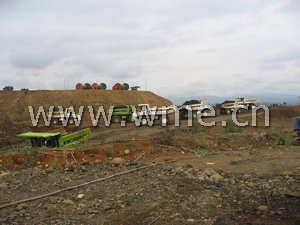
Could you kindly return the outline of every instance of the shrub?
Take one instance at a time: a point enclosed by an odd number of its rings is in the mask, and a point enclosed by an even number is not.
[[[169,145],[171,146],[176,145],[177,141],[176,135],[174,130],[167,130],[161,133],[157,136],[157,143],[160,144],[165,145]]]
[[[192,134],[198,134],[203,132],[204,130],[203,126],[196,120],[193,120],[192,123],[192,129],[191,127]]]
[[[5,86],[3,89],[3,91],[13,91],[14,88],[11,86]]]
[[[291,135],[287,133],[286,133],[282,135],[279,140],[279,144],[282,145],[291,145],[293,143],[293,139]]]
[[[209,145],[208,147],[208,144],[205,134],[201,133],[199,136],[199,140],[198,138],[199,143],[199,147],[206,149],[208,149]]]
[[[161,148],[153,146],[153,147],[150,148],[149,151],[150,154],[156,154],[154,155],[159,154],[162,152],[161,149]]]
[[[26,168],[32,168],[37,166],[37,164],[34,156],[30,155],[28,155],[25,159],[25,160],[24,164]]]
[[[291,134],[287,132],[283,133],[274,133],[268,132],[266,135],[267,140],[271,141],[274,145],[291,145],[293,142],[293,138]]]
[[[104,150],[104,152],[105,156],[110,157],[112,155],[113,151],[112,147],[110,145],[108,148],[107,146]]]
[[[22,88],[21,91],[26,94],[30,91],[29,90],[28,88]]]
[[[225,133],[241,133],[242,131],[242,127],[240,127],[237,125],[231,120],[227,120],[226,122],[226,126],[224,128]]]

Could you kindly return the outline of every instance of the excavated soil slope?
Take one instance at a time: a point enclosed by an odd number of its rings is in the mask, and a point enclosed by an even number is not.
[[[27,92],[17,91],[10,92],[0,91],[0,103],[1,105],[0,110],[1,114],[6,114],[9,119],[14,122],[20,122],[25,120],[29,120],[28,106],[33,106],[36,111],[40,105],[46,108],[52,105],[56,107],[60,105],[64,107],[74,106],[76,108],[80,106],[84,106],[86,107],[90,105],[96,107],[102,106],[107,107],[117,105],[127,105],[125,104],[136,105],[142,103],[147,103],[151,106],[167,106],[172,105],[170,101],[151,92],[139,91],[91,90],[41,90],[37,91],[31,91]]]

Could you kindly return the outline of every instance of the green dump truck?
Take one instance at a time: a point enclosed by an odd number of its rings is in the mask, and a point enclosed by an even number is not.
[[[26,138],[31,140],[32,147],[64,147],[68,148],[69,147],[73,147],[91,138],[92,136],[92,132],[90,128],[87,128],[82,130],[64,135],[59,132],[28,132],[19,134],[16,136]]]
[[[133,112],[132,110],[132,106],[128,105],[120,105],[118,106],[114,106],[113,110],[112,115],[111,121],[114,123],[118,123],[122,121],[125,121],[132,122],[132,116]]]

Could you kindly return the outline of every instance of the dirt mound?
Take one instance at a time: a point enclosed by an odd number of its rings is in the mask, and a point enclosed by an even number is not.
[[[271,119],[291,119],[296,117],[299,116],[299,111],[294,107],[273,107],[275,108],[270,108],[270,113]]]
[[[4,113],[0,113],[0,128],[1,126],[0,132],[1,136],[0,134],[0,143],[2,144],[6,143],[6,144],[10,142],[6,140],[10,139],[9,138],[9,132],[12,128],[13,130],[13,123],[9,120],[8,116]]]
[[[172,103],[170,101],[151,92],[137,91],[123,91],[101,90],[47,90],[43,91],[33,91],[25,92],[19,91],[7,92],[1,91],[0,94],[1,113],[5,112],[11,121],[16,122],[26,121],[30,120],[28,109],[28,106],[32,106],[36,111],[39,106],[49,107],[50,106],[61,106],[65,107],[74,106],[76,110],[80,106],[93,106],[97,108],[101,106],[107,107],[117,105],[136,105],[142,103],[147,103],[152,106],[168,106]]]
[[[12,128],[13,124],[9,119],[9,117],[5,114],[7,113],[1,113],[0,116],[0,121],[1,131],[7,132],[8,131]]]

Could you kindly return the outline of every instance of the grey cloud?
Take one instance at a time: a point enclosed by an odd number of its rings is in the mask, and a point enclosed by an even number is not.
[[[131,78],[138,75],[140,70],[141,70],[141,66],[138,61],[131,60],[129,61],[125,59],[121,59],[113,61],[109,60],[93,58],[85,58],[83,59],[77,59],[78,63],[85,67],[87,71],[101,75],[105,75],[117,79],[122,78],[124,79]]]
[[[266,93],[274,91],[283,91],[286,87],[281,84],[286,83],[291,83],[297,84],[300,82],[297,82],[298,78],[292,77],[289,78],[283,77],[278,80],[276,79],[271,79],[262,75],[257,77],[245,76],[241,74],[234,74],[230,79],[226,78],[220,78],[217,83],[213,80],[207,79],[199,79],[192,82],[187,82],[180,87],[182,92],[178,95],[193,96],[210,96],[215,95],[220,97],[227,96],[232,96],[241,97],[246,96],[259,97],[259,93]],[[295,91],[295,86],[297,85],[292,85],[290,91]],[[208,73],[205,77],[209,77]]]
[[[42,49],[37,50],[31,49],[26,49],[28,50],[18,51],[12,51],[10,57],[11,55],[11,62],[13,66],[17,68],[32,69],[42,69],[49,65],[56,60],[56,59],[55,55],[48,55],[50,54],[45,51],[40,50]]]
[[[14,86],[23,87],[25,83],[30,88],[62,88],[63,79],[68,79],[74,82],[88,82],[99,81],[109,83],[126,81],[139,84],[147,77],[151,78],[151,87],[159,93],[176,94],[213,93],[258,92],[268,84],[255,84],[255,79],[249,79],[250,73],[264,81],[270,75],[274,81],[287,74],[294,74],[299,67],[299,51],[291,50],[299,48],[296,22],[291,24],[287,18],[296,21],[300,17],[295,13],[286,17],[286,13],[293,10],[280,0],[252,1],[237,0],[231,1],[216,0],[212,1],[184,0],[129,1],[79,0],[75,2],[70,0],[52,1],[29,0],[27,1],[8,1],[4,4],[0,2],[0,33],[0,71],[1,85],[11,82]],[[282,37],[289,43],[289,52],[279,52],[286,47]],[[268,45],[259,44],[257,40],[263,40],[268,39]],[[290,1],[293,7],[297,7],[296,2]],[[276,30],[269,24],[277,24]],[[232,79],[234,73],[239,75]],[[282,36],[278,36],[278,32],[282,32]],[[261,53],[264,57],[259,60]],[[249,38],[249,33],[254,35]],[[248,51],[253,49],[258,51]]]
[[[217,51],[219,49],[215,48],[202,48],[204,49],[200,49],[195,52],[200,54],[205,53],[203,54],[207,53],[212,53]]]
[[[282,52],[273,56],[267,57],[262,60],[265,62],[286,62],[295,60],[300,59],[300,49],[294,49],[290,50],[287,51],[283,52]]]
[[[289,13],[287,14],[293,13],[298,14],[300,11],[300,1],[298,0],[287,0],[289,1],[284,1],[284,5],[280,8],[279,8],[275,11],[282,13]]]
[[[35,68],[42,69],[56,62],[63,60],[68,61],[68,58],[77,57],[81,58],[81,64],[86,62],[85,66],[97,72],[101,72],[103,64],[106,68],[112,65],[112,69],[116,69],[124,60],[132,60],[132,62],[127,62],[127,65],[121,66],[120,69],[132,69],[129,64],[136,64],[139,60],[138,56],[144,54],[149,50],[153,51],[154,49],[164,47],[164,42],[150,37],[146,38],[133,34],[117,34],[112,37],[106,39],[99,34],[98,36],[87,38],[81,37],[80,32],[77,37],[72,39],[72,37],[64,38],[56,43],[46,46],[41,46],[30,43],[25,46],[12,49],[10,57],[13,66],[19,68]],[[97,58],[92,59],[93,54],[97,56]],[[63,41],[67,39],[69,41]]]
[[[259,66],[258,64],[258,69],[267,70],[283,70],[287,68],[286,66],[280,63],[272,62],[261,62]]]
[[[295,66],[298,68],[300,68],[300,60],[296,60],[295,62]]]
[[[263,10],[271,5],[272,1],[257,2],[253,1],[225,1],[227,2],[216,0],[218,1],[202,1],[194,0],[182,1],[178,0],[173,3],[162,9],[161,13],[166,16],[167,20],[166,22],[166,26],[173,23],[177,25],[181,23],[188,23],[192,21],[206,19],[221,19],[227,16],[238,15],[255,12],[256,13]]]
[[[299,49],[288,50],[290,51],[281,52],[279,53],[271,56],[265,57],[260,61],[259,69],[265,69],[282,70],[287,68],[286,64],[290,62],[295,62],[296,66],[297,64],[297,63],[300,59],[300,49]]]

